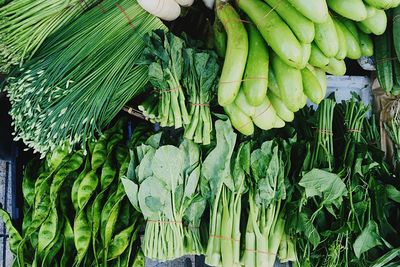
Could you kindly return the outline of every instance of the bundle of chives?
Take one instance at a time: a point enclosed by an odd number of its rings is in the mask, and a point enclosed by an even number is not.
[[[156,29],[166,29],[160,20],[144,11],[135,0],[104,0],[100,8],[94,8],[85,13],[67,27],[60,30],[44,43],[38,54],[13,77],[9,79],[7,90],[12,104],[11,114],[14,120],[16,139],[21,139],[29,146],[41,153],[45,153],[67,140],[73,144],[83,144],[104,128],[131,98],[140,93],[148,81],[146,67],[135,65],[145,46],[143,35]]]
[[[98,0],[50,0],[14,0],[0,8],[0,72],[8,72],[12,66],[21,64],[33,55],[48,36],[80,15],[89,7],[93,5]]]

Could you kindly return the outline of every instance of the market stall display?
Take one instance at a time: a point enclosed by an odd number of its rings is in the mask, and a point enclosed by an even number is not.
[[[10,101],[15,140],[36,154],[25,166],[21,184],[21,224],[13,220],[0,203],[0,217],[8,231],[10,249],[15,258],[13,266],[145,266],[145,257],[162,263],[187,255],[204,255],[206,265],[228,267],[272,267],[277,262],[303,267],[314,266],[400,266],[400,186],[399,179],[400,157],[399,74],[400,0],[218,0],[214,1],[172,0],[36,1],[0,1],[0,71],[7,75],[0,88]],[[347,77],[349,63],[362,57],[374,58],[377,78],[382,89],[374,92],[375,102],[379,102],[372,111],[370,78],[362,78],[363,88],[345,91],[351,97],[334,96],[341,87],[354,88],[354,77]],[[386,150],[380,140],[390,139],[391,151]],[[184,20],[195,13],[201,16],[197,24],[195,19]],[[339,86],[328,85],[336,76]],[[190,29],[204,29],[194,35]],[[129,118],[122,110],[134,115]]]

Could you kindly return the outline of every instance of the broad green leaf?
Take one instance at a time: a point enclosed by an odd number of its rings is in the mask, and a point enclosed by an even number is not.
[[[238,193],[243,193],[245,189],[246,180],[245,182],[246,174],[250,174],[250,143],[246,142],[248,143],[242,143],[239,147],[235,160],[233,168],[233,178],[235,186],[235,191]]]
[[[141,160],[139,165],[137,169],[137,179],[139,183],[142,183],[144,180],[153,175],[152,167],[151,169],[153,159],[155,154],[155,150],[154,148],[150,148],[146,154],[145,153],[143,157]]]
[[[130,161],[128,166],[127,175],[126,173],[127,178],[133,181],[137,181],[137,179],[135,169],[137,166],[136,157],[135,159],[135,154],[134,150],[130,149],[129,152],[130,157]]]
[[[184,157],[182,151],[176,147],[169,145],[163,146],[156,150],[154,157],[152,161],[151,168],[155,176],[166,184],[168,190],[174,191],[178,185],[183,183],[182,170],[183,172]]]
[[[323,204],[329,205],[335,203],[337,206],[338,202],[337,201],[341,202],[343,196],[347,196],[347,191],[346,186],[343,182],[338,175],[322,170],[318,169],[314,169],[309,172],[305,174],[299,183],[299,185],[305,188],[306,196],[309,198],[315,196],[319,196],[323,198]]]
[[[186,183],[184,193],[184,197],[186,197],[191,198],[195,192],[199,182],[200,176],[200,166],[197,166],[190,174],[188,178],[187,176]]]
[[[378,233],[378,228],[377,224],[373,221],[371,219],[371,222],[370,220],[365,228],[357,238],[354,243],[353,246],[354,251],[357,258],[360,258],[361,254],[379,245],[382,245],[379,234]]]
[[[233,184],[230,166],[232,154],[235,146],[236,140],[237,135],[233,131],[231,124],[229,120],[225,121],[219,120],[215,124],[216,134],[216,138],[217,142],[216,146],[208,155],[204,161],[202,165],[202,174],[207,180],[209,184],[211,191],[211,202],[213,202],[215,197],[217,193],[221,188],[224,183],[233,191]]]
[[[162,135],[162,132],[155,134],[151,136],[146,140],[145,144],[150,146],[154,148],[155,149],[159,148]]]
[[[126,178],[127,177],[122,177],[121,180],[125,190],[127,196],[129,200],[135,209],[140,212],[140,209],[138,201],[138,185],[136,184],[131,180]]]
[[[400,192],[397,188],[392,185],[386,185],[385,187],[387,195],[388,198],[395,202],[400,203]]]
[[[195,198],[191,200],[191,204],[190,205],[185,211],[184,218],[190,225],[195,226],[199,226],[201,219],[202,216],[206,207],[206,200],[200,196],[196,196]]]
[[[193,169],[197,168],[198,165],[199,167],[200,161],[200,150],[199,145],[198,145],[192,141],[187,139],[184,139],[182,143],[180,144],[179,149],[183,152],[184,156],[184,166],[183,170],[186,176],[190,175]]]
[[[166,189],[165,185],[160,180],[155,177],[149,177],[140,184],[138,195],[138,200],[140,209],[143,215],[146,219],[150,219],[157,220],[160,213],[164,213],[168,219],[173,220],[173,215],[171,199],[171,192]]]
[[[315,248],[317,247],[320,242],[320,236],[317,230],[308,217],[305,213],[300,213],[299,215],[298,226],[297,226],[300,231],[304,233],[304,234],[308,240],[313,246]]]

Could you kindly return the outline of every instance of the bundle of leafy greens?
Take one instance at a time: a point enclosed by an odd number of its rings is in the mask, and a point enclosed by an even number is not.
[[[210,109],[210,102],[215,92],[218,80],[219,68],[217,55],[211,51],[201,50],[197,48],[185,48],[190,44],[182,39],[170,33],[161,31],[155,31],[145,37],[147,45],[142,57],[141,63],[148,66],[148,73],[150,82],[154,89],[149,96],[139,107],[146,118],[152,122],[158,122],[162,127],[166,127],[185,128],[185,137],[198,143],[206,144],[210,144],[212,128],[212,123]],[[189,104],[189,113],[187,107]]]
[[[131,151],[131,161],[128,171],[127,178],[122,179],[128,197],[135,208],[142,213],[147,221],[142,247],[144,255],[149,258],[163,261],[178,258],[189,252],[198,254],[203,253],[203,249],[198,230],[200,220],[205,208],[205,201],[198,192],[198,185],[200,177],[200,147],[188,139],[183,140],[179,147],[170,145],[160,146],[161,134],[152,135],[145,143],[137,147],[136,152]]]
[[[121,109],[126,102],[141,92],[148,80],[146,67],[135,65],[145,47],[143,35],[156,29],[166,29],[161,21],[143,10],[136,1],[124,0],[117,2],[113,0],[106,0],[101,3],[102,9],[94,8],[85,13],[72,23],[58,31],[42,45],[36,56],[19,70],[12,74],[7,89],[12,105],[10,113],[14,121],[16,139],[22,139],[24,143],[43,154],[68,140],[71,145],[83,145],[88,140],[93,139],[96,133],[101,132]]]
[[[327,162],[318,162],[326,168],[319,169],[315,167],[309,171],[304,170],[300,182],[298,203],[291,202],[301,210],[294,209],[289,217],[291,221],[289,227],[296,236],[296,250],[303,253],[298,254],[300,266],[398,266],[399,242],[396,238],[400,230],[396,223],[400,219],[398,210],[400,193],[384,160],[384,154],[376,145],[379,141],[379,133],[365,118],[369,108],[358,99],[354,97],[350,100],[339,104],[334,113],[337,123],[344,125],[344,129],[336,129],[334,141],[336,160],[334,165]],[[307,155],[303,166],[311,166],[307,164],[307,158],[313,158],[313,155]],[[321,129],[321,120],[317,120],[316,128]],[[366,140],[374,140],[374,143]],[[327,156],[327,161],[331,158]]]
[[[215,122],[216,136],[216,146],[207,156],[202,165],[202,179],[201,186],[202,194],[209,200],[210,210],[210,216],[209,237],[206,255],[206,264],[213,266],[240,266],[240,225],[242,206],[242,196],[245,191],[245,176],[249,173],[250,151],[250,143],[242,143],[234,154],[237,136],[234,132],[231,124],[229,120],[225,121],[219,120]]]
[[[47,37],[79,16],[87,9],[94,5],[98,1],[92,0],[70,0],[66,1],[62,0],[54,0],[50,1],[42,0],[35,1],[25,0],[14,0],[0,8],[0,72],[7,73],[12,66],[19,65],[26,61],[26,59],[30,59]],[[4,2],[5,1],[0,1],[0,5]]]
[[[284,201],[286,197],[286,187],[285,180],[288,174],[288,169],[285,168],[285,160],[290,159],[289,153],[290,146],[283,147],[275,140],[263,142],[260,148],[254,150],[251,154],[251,179],[249,183],[249,194],[248,198],[249,204],[249,211],[246,230],[245,241],[245,249],[243,259],[244,266],[252,267],[250,266],[274,266],[279,250],[279,257],[282,262],[292,261],[296,261],[296,252],[292,241],[285,232],[286,220],[285,204]]]

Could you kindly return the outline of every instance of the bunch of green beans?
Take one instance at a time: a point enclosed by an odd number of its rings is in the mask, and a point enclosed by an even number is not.
[[[88,151],[80,150],[71,152],[68,145],[60,146],[42,162],[39,169],[33,161],[26,166],[22,185],[24,201],[24,217],[21,231],[13,225],[10,217],[5,211],[0,209],[0,217],[5,223],[8,230],[11,250],[15,255],[15,266],[131,266],[135,260],[135,255],[139,248],[137,242],[139,231],[142,221],[140,214],[131,207],[119,178],[126,173],[130,159],[127,146],[123,143],[124,139],[124,121],[118,121],[115,126],[105,131],[99,138],[88,145]]]

